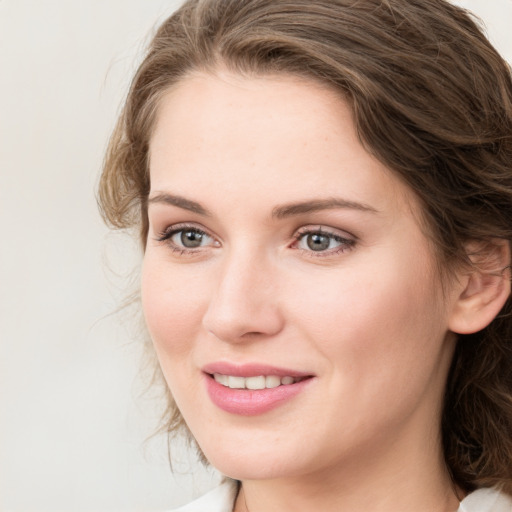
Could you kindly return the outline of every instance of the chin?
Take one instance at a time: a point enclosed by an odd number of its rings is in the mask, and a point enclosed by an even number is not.
[[[224,475],[236,480],[262,480],[273,479],[292,476],[298,472],[300,465],[297,465],[296,461],[282,450],[278,450],[271,448],[267,445],[267,449],[263,449],[261,443],[253,443],[254,450],[248,449],[247,442],[244,450],[240,450],[240,444],[236,443],[226,447],[216,446],[206,446],[203,452],[211,465]]]
[[[261,458],[253,458],[244,461],[240,460],[232,460],[222,459],[212,464],[219,472],[228,477],[233,479],[242,481],[253,480],[272,480],[282,478],[295,476],[295,470],[294,472],[273,461],[268,461]]]

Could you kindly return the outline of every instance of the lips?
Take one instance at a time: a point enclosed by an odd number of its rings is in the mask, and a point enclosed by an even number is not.
[[[207,365],[203,368],[208,395],[214,404],[221,409],[229,413],[246,416],[261,414],[269,411],[290,400],[306,388],[313,379],[313,375],[288,369],[256,364],[246,365],[234,365],[230,363],[220,362]]]
[[[212,375],[216,373],[226,375],[244,377],[261,376],[259,375],[271,376],[300,378],[313,376],[310,373],[263,364],[245,364],[239,365],[226,362],[216,362],[205,365],[202,369],[203,372]]]

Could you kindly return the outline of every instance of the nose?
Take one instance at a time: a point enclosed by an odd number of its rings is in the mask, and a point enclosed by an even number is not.
[[[209,305],[203,318],[203,327],[219,339],[231,343],[235,343],[274,336],[282,330],[284,321],[278,302],[278,297],[275,273],[271,263],[260,257],[254,255],[232,254],[222,264]]]

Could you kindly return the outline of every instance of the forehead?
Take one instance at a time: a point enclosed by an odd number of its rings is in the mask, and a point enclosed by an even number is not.
[[[334,114],[342,124],[352,122],[348,110],[335,92],[315,82],[284,74],[269,76],[252,76],[248,77],[220,70],[217,74],[194,73],[179,82],[166,93],[161,100],[157,112],[156,127],[151,140],[151,154],[161,149],[169,143],[168,134],[184,139],[196,149],[204,149],[207,142],[228,142],[220,139],[230,130],[230,141],[234,151],[238,148],[245,151],[250,143],[255,148],[269,133],[269,127],[276,143],[285,143],[285,135],[300,136],[301,126],[304,141],[310,140],[321,133],[322,139],[317,139],[317,144],[337,134],[331,133],[335,125],[328,120]]]
[[[183,195],[193,195],[202,201],[210,202],[215,194],[222,192],[224,198],[244,198],[243,204],[247,208],[253,203],[258,205],[308,199],[312,195],[328,196],[343,195],[349,200],[370,203],[376,210],[395,211],[416,202],[414,196],[397,177],[364,149],[358,138],[349,106],[336,92],[316,82],[288,75],[248,77],[221,71],[216,75],[199,73],[189,76],[167,92],[161,101],[150,147],[151,190],[171,190]]]

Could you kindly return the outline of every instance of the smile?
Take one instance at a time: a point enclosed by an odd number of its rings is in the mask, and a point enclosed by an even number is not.
[[[304,392],[316,381],[315,375],[288,369],[256,364],[241,365],[219,362],[203,367],[203,375],[207,393],[212,403],[221,410],[231,414],[245,416],[252,416],[266,413],[292,400]]]
[[[213,377],[220,385],[234,389],[245,389],[254,390],[271,389],[296,383],[303,379],[303,377],[296,378],[289,376],[280,377],[275,375],[263,376],[265,375],[247,377],[219,374],[221,373],[214,373]]]

